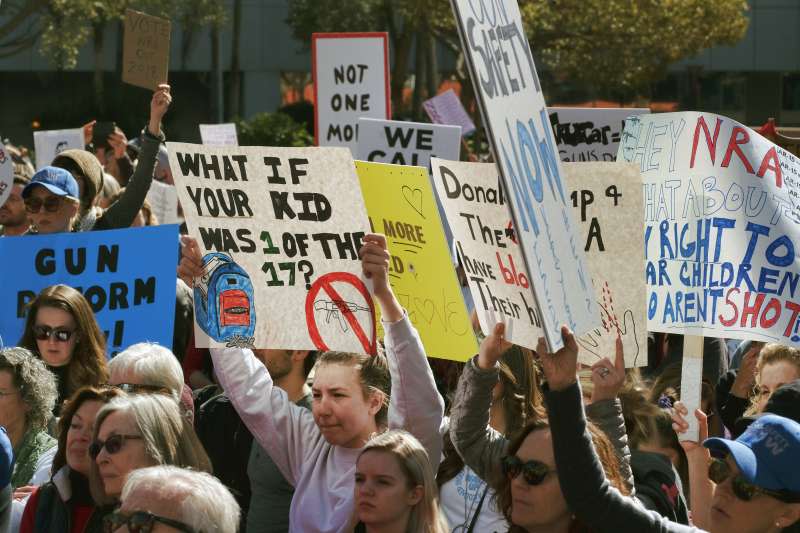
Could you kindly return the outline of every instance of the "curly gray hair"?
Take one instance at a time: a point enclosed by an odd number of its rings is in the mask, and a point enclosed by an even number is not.
[[[20,390],[22,401],[30,408],[26,416],[26,431],[45,429],[53,415],[52,412],[58,396],[56,377],[47,368],[44,362],[27,349],[20,347],[0,348],[0,371],[5,370],[12,375],[14,385]]]

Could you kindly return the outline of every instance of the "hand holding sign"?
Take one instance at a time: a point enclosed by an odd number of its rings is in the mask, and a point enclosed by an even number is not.
[[[388,251],[386,237],[380,234],[366,234],[363,239],[363,245],[359,251],[364,275],[373,282],[373,294],[380,304],[383,318],[389,322],[395,322],[403,318],[403,310],[396,298],[388,281],[388,271],[391,256]]]
[[[548,353],[547,344],[544,338],[540,338],[536,351],[540,358],[546,379],[551,390],[558,391],[565,389],[576,382],[578,351],[578,345],[572,331],[567,326],[562,326],[561,335],[563,347],[554,353]]]
[[[166,113],[172,100],[172,97],[170,92],[171,88],[168,84],[160,84],[152,96],[150,107],[150,119],[148,127],[148,131],[155,136],[159,136],[161,131],[161,122],[163,117]]]
[[[197,240],[190,236],[185,235],[181,237],[181,258],[177,270],[178,277],[182,280],[191,288],[194,286],[194,279],[203,275],[203,266],[202,255]]]
[[[618,337],[616,343],[616,355],[613,364],[607,356],[591,366],[592,374],[591,378],[594,386],[591,397],[591,403],[607,400],[612,400],[616,398],[625,380],[625,364],[623,343],[622,339]]]
[[[493,368],[504,352],[513,345],[505,339],[505,324],[499,321],[494,327],[492,333],[481,342],[479,355],[477,359],[477,364],[479,368],[486,369]]]

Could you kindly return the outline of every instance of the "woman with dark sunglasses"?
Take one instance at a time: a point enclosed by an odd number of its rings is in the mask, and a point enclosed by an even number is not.
[[[90,469],[90,460],[88,449],[91,441],[96,414],[102,406],[125,393],[113,388],[103,388],[85,387],[78,390],[65,404],[58,426],[58,448],[52,464],[52,478],[32,493],[25,508],[20,527],[19,533],[63,533],[80,532],[87,533],[100,531],[102,526],[101,513],[97,512],[89,490],[88,476]]]
[[[581,400],[581,391],[575,375],[578,348],[572,333],[565,327],[561,329],[565,346],[554,354],[545,352],[544,340],[540,341],[543,367],[549,386],[545,396],[552,431],[556,468],[564,497],[575,516],[598,532],[679,532],[700,531],[695,528],[671,522],[653,511],[647,511],[609,485],[604,476],[597,454],[592,446]],[[709,530],[713,533],[774,533],[792,526],[800,517],[800,470],[796,459],[800,456],[800,424],[782,417],[769,415],[762,418],[736,441],[709,438],[704,444],[707,448],[730,454],[716,479],[723,480],[715,489]],[[617,351],[621,353],[623,344],[618,340]]]
[[[46,363],[48,367],[58,378],[59,394],[55,409],[55,415],[59,412],[62,402],[84,386],[100,387],[108,381],[108,375],[105,338],[96,321],[90,305],[80,292],[66,285],[55,285],[43,289],[28,306],[25,327],[19,345],[30,350]]]

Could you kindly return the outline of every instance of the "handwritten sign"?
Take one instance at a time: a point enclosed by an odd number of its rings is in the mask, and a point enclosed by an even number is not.
[[[361,160],[395,164],[428,167],[432,156],[458,161],[460,150],[460,128],[456,126],[436,125],[423,123],[360,118],[358,122],[361,134],[358,144],[357,158]]]
[[[568,191],[564,185],[558,153],[533,58],[523,27],[517,0],[451,0],[461,40],[492,149],[511,206],[518,237],[532,285],[541,309],[541,318],[548,347],[553,350],[563,346],[559,328],[564,323],[579,335],[599,326],[599,315],[585,258],[576,236],[576,228],[568,204]]]
[[[6,345],[15,343],[22,337],[27,306],[43,288],[58,284],[71,285],[82,293],[92,308],[101,330],[106,334],[108,351],[111,356],[137,342],[152,341],[167,347],[172,347],[176,289],[175,270],[178,258],[178,231],[175,225],[95,232],[65,233],[0,239],[0,260],[3,265],[3,278],[14,282],[0,284],[0,333]]]
[[[449,252],[427,171],[423,168],[356,161],[356,166],[372,229],[386,235],[392,256],[389,277],[394,292],[418,331],[429,356],[460,361],[465,361],[477,353],[477,345]]]
[[[506,197],[495,164],[448,161],[432,158],[432,165],[435,190],[452,230],[461,263],[464,269],[482,330],[486,335],[490,334],[498,321],[506,323],[506,338],[511,342],[534,350],[542,334],[542,323],[527,271],[515,235]]]
[[[0,144],[0,207],[2,207],[8,199],[11,193],[13,186],[14,165],[11,157],[2,144]]]
[[[800,306],[797,302],[800,279],[796,258],[800,233],[800,160],[734,120],[708,113],[672,113],[637,116],[627,120],[618,159],[634,163],[639,167],[643,181],[645,258],[645,274],[648,287],[648,328],[652,331],[675,332],[701,336],[760,340],[800,346]]]
[[[342,146],[350,148],[352,153],[356,154],[358,139],[358,118],[363,117],[388,119],[391,115],[388,57],[388,33],[314,33],[312,37],[312,68],[315,96],[315,137],[317,146]]]
[[[169,20],[152,16],[126,8],[124,24],[123,61],[122,81],[126,83],[151,90],[157,89],[158,85],[168,81],[171,24]]]
[[[196,331],[198,346],[248,346],[302,350],[325,349],[375,353],[374,305],[364,282],[358,252],[369,224],[353,160],[347,149],[335,148],[216,147],[168,142],[170,163],[189,231],[197,239],[204,254],[205,275],[195,282]]]
[[[178,216],[178,200],[176,188],[171,185],[159,182],[154,180],[147,194],[147,199],[152,211],[158,220],[158,224],[172,224],[181,222]]]
[[[232,146],[238,146],[238,138],[235,123],[224,123],[222,124],[200,124],[199,127],[202,143],[203,145]]]
[[[549,112],[550,120],[562,161],[581,162],[615,162],[621,136],[626,118],[651,112],[646,108],[566,108],[550,107]]]
[[[474,132],[476,128],[471,118],[462,105],[460,100],[453,90],[450,89],[423,102],[423,107],[433,123],[460,126],[462,135],[467,136]]]
[[[643,209],[641,190],[642,184],[638,166],[624,163],[568,163],[563,166],[575,218],[579,221],[583,249],[586,254],[601,318],[601,325],[577,338],[583,354],[590,355],[585,362],[592,364],[605,356],[613,360],[617,335],[623,339],[626,367],[645,366],[647,362],[646,286],[643,274],[644,264],[644,240],[642,230]]]
[[[34,140],[36,166],[37,170],[49,165],[57,155],[66,150],[71,149],[84,149],[84,140],[82,128],[74,128],[76,129],[37,131],[33,132]]]

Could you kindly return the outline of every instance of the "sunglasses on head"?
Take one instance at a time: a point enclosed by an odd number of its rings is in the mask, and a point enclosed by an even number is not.
[[[549,473],[555,471],[550,469],[547,465],[539,461],[532,460],[524,462],[516,456],[507,456],[502,459],[503,472],[509,480],[513,480],[521,473],[526,483],[533,486],[541,484]]]
[[[52,337],[59,342],[68,342],[75,332],[76,331],[63,328],[52,328],[49,326],[38,325],[33,328],[34,335],[36,339],[42,341],[50,339]]]
[[[88,450],[90,457],[95,461],[104,447],[109,455],[117,454],[122,448],[126,440],[142,439],[142,435],[130,435],[116,434],[111,436],[105,441],[96,440],[90,445]]]
[[[50,196],[43,200],[37,197],[30,197],[24,200],[26,211],[29,213],[34,214],[38,213],[43,206],[46,212],[53,213],[58,212],[63,203],[64,199],[63,197],[55,196]]]
[[[119,383],[121,384],[111,385],[111,386],[130,394],[145,393],[153,393],[171,395],[171,391],[165,387],[154,385],[141,384]]]
[[[153,530],[156,523],[162,523],[184,533],[196,533],[193,529],[182,522],[152,514],[144,511],[136,511],[129,515],[123,514],[118,510],[104,517],[103,521],[104,527],[104,533],[112,533],[125,525],[130,533],[149,533]]]
[[[800,494],[793,493],[789,491],[766,489],[753,484],[746,481],[740,473],[732,478],[731,485],[732,491],[737,498],[746,502],[751,501],[755,495],[760,494],[771,496],[779,500],[789,503],[795,503],[800,502]],[[709,466],[709,479],[717,484],[721,484],[732,475],[732,469],[726,460],[718,458],[714,458]]]

